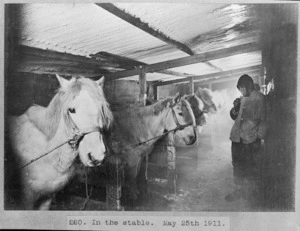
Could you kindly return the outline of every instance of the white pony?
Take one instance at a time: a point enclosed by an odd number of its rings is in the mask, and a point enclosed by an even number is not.
[[[120,155],[121,159],[125,165],[125,179],[128,197],[133,200],[137,199],[139,193],[137,185],[137,177],[140,171],[141,163],[144,157],[149,155],[158,139],[166,132],[171,130],[178,129],[182,126],[184,126],[182,139],[188,144],[193,144],[196,140],[197,136],[194,130],[196,126],[195,117],[188,101],[182,98],[181,99],[178,93],[174,98],[168,98],[145,107],[132,106],[123,110],[113,111],[115,119],[115,123],[111,131],[110,143],[114,145],[113,152]]]
[[[109,127],[112,122],[113,117],[108,104],[104,96],[102,88],[104,77],[96,82],[86,78],[74,78],[67,80],[57,75],[60,87],[57,93],[46,108],[36,105],[29,108],[23,115],[9,118],[9,141],[13,152],[5,155],[14,154],[14,158],[18,166],[20,193],[21,200],[20,204],[22,209],[40,209],[49,210],[53,195],[64,187],[74,175],[76,157],[79,156],[82,163],[86,166],[92,167],[100,165],[106,156],[106,148],[103,142],[102,129]],[[39,159],[43,155],[45,157]]]

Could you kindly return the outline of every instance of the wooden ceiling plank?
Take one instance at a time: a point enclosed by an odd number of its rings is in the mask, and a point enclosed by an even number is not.
[[[238,54],[251,52],[259,50],[259,43],[248,43],[250,44],[245,44],[233,47],[212,51],[187,57],[175,59],[163,62],[161,62],[145,66],[145,72],[157,72],[163,70],[182,66],[189,65],[197,63],[204,62],[211,60],[223,58]],[[124,71],[106,74],[107,80],[113,80],[133,76],[139,74],[139,70],[128,70]]]
[[[261,65],[254,65],[256,66],[245,67],[247,68],[242,68],[226,71],[208,74],[203,75],[195,76],[192,77],[195,82],[198,81],[207,79],[212,78],[218,78],[222,77],[227,76],[237,75],[241,73],[247,73],[255,71],[259,71],[261,67]],[[160,86],[173,84],[183,82],[189,82],[190,80],[190,78],[182,78],[184,79],[180,79],[174,80],[161,82],[156,85],[159,86]]]
[[[187,46],[175,40],[152,28],[146,23],[142,22],[141,19],[131,15],[122,10],[110,3],[101,3],[99,4],[95,4],[97,5],[108,11],[118,17],[137,27],[142,30],[155,37],[169,44],[174,46],[178,49],[190,55],[195,55],[195,53]],[[214,69],[220,71],[222,71],[222,69],[214,65],[209,62],[204,62],[205,64]]]
[[[154,29],[148,25],[148,24],[141,21],[141,19],[130,14],[129,14],[110,3],[100,3],[96,5],[104,9],[118,17],[138,28],[155,37],[169,44],[174,46],[178,49],[190,55],[194,55],[194,52],[187,46],[171,38],[159,31]]]

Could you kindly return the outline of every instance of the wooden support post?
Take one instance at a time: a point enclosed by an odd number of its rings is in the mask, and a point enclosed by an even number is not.
[[[265,92],[262,90],[264,90],[263,86],[265,85],[265,68],[262,67],[259,72],[258,77],[258,84],[259,84],[261,88],[261,92]]]
[[[156,100],[159,100],[160,99],[159,90],[159,86],[157,85],[155,86],[156,92]]]
[[[195,90],[194,92],[194,81],[192,76],[190,79],[189,90],[189,94],[194,94]]]
[[[168,189],[170,193],[175,193],[176,195],[177,188],[176,190],[177,183],[176,164],[176,151],[174,145],[174,133],[170,132],[168,134],[165,139],[167,148],[167,175]]]
[[[140,89],[139,102],[141,106],[145,106],[146,104],[146,96],[147,98],[146,91],[147,88],[146,83],[146,75],[145,68],[142,66],[138,67],[140,68],[139,81]]]
[[[153,88],[153,93],[155,102],[156,101],[158,100],[158,89],[157,85],[154,85]]]

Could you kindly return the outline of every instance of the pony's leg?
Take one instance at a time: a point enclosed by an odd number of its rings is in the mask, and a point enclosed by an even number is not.
[[[51,205],[51,203],[53,199],[52,197],[46,197],[48,198],[44,198],[41,202],[38,208],[38,210],[49,210]]]
[[[125,183],[127,191],[127,197],[132,200],[136,200],[139,193],[137,187],[136,181],[137,173],[137,166],[131,166],[127,168],[125,174]]]
[[[137,181],[137,185],[138,191],[141,197],[145,196],[147,193],[148,182],[147,181],[146,174],[147,168],[146,157],[144,157],[140,162],[138,168]]]
[[[129,160],[127,163],[124,174],[125,174],[125,181],[126,191],[126,195],[129,200],[136,200],[139,193],[137,187],[137,176],[139,167],[140,157],[138,156],[130,156],[132,157],[127,159]]]

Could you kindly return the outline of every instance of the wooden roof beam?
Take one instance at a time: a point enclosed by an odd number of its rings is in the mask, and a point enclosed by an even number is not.
[[[114,63],[108,60],[99,61],[92,58],[90,58],[49,50],[20,45],[17,49],[17,52],[14,57],[11,61],[14,66],[16,72],[43,73],[47,73],[52,74],[56,73],[63,74],[73,74],[77,73],[86,77],[98,75],[103,75],[115,71],[119,70],[120,71],[125,69],[121,68],[118,63]]]
[[[220,72],[202,75],[194,76],[192,77],[194,82],[195,82],[208,79],[212,79],[221,78],[227,76],[232,77],[233,75],[237,75],[241,74],[248,73],[256,71],[259,71],[261,67],[261,65],[254,65],[256,66],[252,66],[244,68],[235,69],[227,71]],[[190,81],[190,78],[182,78],[184,79],[180,79],[174,80],[161,82],[156,85],[159,86],[174,84],[177,83],[186,82]]]
[[[38,58],[39,59],[51,60],[55,60],[55,62],[61,62],[61,61],[73,63],[80,63],[86,65],[90,67],[96,67],[101,68],[106,67],[117,68],[121,69],[119,65],[119,64],[111,62],[111,61],[104,60],[100,62],[94,59],[76,55],[60,52],[50,50],[46,50],[38,48],[22,45],[21,44],[19,48],[18,47],[19,55],[27,57],[29,56]]]
[[[149,73],[153,72],[157,72],[163,70],[193,64],[226,57],[243,53],[251,52],[259,50],[259,43],[248,43],[250,44],[245,44],[237,46],[213,51],[182,58],[175,59],[163,62],[161,62],[145,66],[145,71]],[[127,71],[122,71],[109,74],[106,75],[107,80],[112,80],[119,79],[136,75],[139,75],[139,70],[125,70]]]

